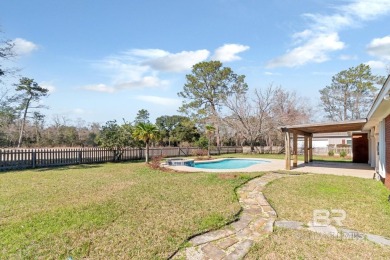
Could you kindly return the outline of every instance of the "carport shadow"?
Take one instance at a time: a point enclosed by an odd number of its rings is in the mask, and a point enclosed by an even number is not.
[[[337,169],[335,168],[342,169],[346,169],[365,170],[374,170],[374,168],[365,163],[357,163],[341,162],[321,161],[312,161],[314,162],[305,163],[301,163],[295,168],[313,167],[324,168],[328,168]]]

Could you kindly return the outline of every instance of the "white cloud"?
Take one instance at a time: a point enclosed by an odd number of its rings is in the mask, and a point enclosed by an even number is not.
[[[307,29],[305,30],[300,32],[294,33],[292,36],[294,46],[295,45],[301,44],[301,43],[310,38],[313,34],[313,32],[311,30]]]
[[[210,53],[208,50],[198,50],[196,51],[184,51],[177,53],[172,54],[172,53],[167,54],[154,59],[147,60],[142,64],[149,65],[153,69],[160,71],[179,72],[190,69],[194,64],[198,63],[207,59]]]
[[[380,70],[385,69],[389,66],[390,62],[390,35],[380,38],[374,38],[367,46],[367,51],[370,55],[374,56],[377,60],[371,60],[366,62],[365,64],[369,65],[372,69],[376,69]]]
[[[153,87],[157,87],[165,85],[169,84],[168,83],[168,81],[159,79],[158,77],[150,76],[147,76],[143,77],[139,80],[132,81],[119,83],[114,86],[115,89],[129,89],[134,88]]]
[[[104,84],[97,84],[95,85],[89,85],[82,87],[83,89],[87,90],[100,92],[111,93],[115,92],[115,88],[108,86]]]
[[[343,28],[345,27],[352,26],[354,22],[352,18],[350,16],[343,14],[324,15],[318,14],[313,14],[307,13],[302,16],[309,20],[310,24],[309,26],[313,32],[323,32],[321,33],[328,32],[333,32],[338,31]]]
[[[13,45],[14,43],[14,47],[13,49],[17,55],[27,55],[34,51],[38,49],[38,46],[34,43],[30,41],[28,41],[22,38],[17,38],[12,41]]]
[[[180,73],[190,69],[197,63],[207,60],[210,55],[210,51],[205,49],[190,51],[183,51],[175,53],[171,53],[167,51],[159,49],[131,49],[116,55],[111,55],[100,60],[92,62],[93,68],[100,70],[100,74],[110,77],[109,82],[102,82],[99,84],[92,84],[82,87],[82,89],[101,92],[110,93],[125,89],[129,89],[149,87],[165,87],[169,85],[169,81],[161,78],[161,74],[166,75],[169,73]],[[217,49],[216,53],[220,54],[225,53],[225,60],[234,60],[239,58],[236,54],[250,48],[246,46],[237,44],[228,44]]]
[[[170,106],[176,106],[180,105],[181,101],[178,99],[170,98],[155,96],[144,95],[140,95],[135,98],[138,100],[139,100],[155,104],[159,105]]]
[[[373,60],[365,62],[365,64],[370,66],[371,69],[385,69],[387,65],[386,64],[385,62],[376,60]]]
[[[141,81],[143,77],[147,74],[151,74],[152,72],[148,66],[140,65],[136,63],[130,62],[123,60],[117,58],[117,59],[111,57],[103,60],[99,63],[95,63],[95,65],[98,69],[103,71],[103,72],[111,77],[112,84],[120,84],[126,82]]]
[[[148,58],[157,58],[166,56],[170,54],[169,52],[159,49],[133,49],[124,53],[131,55]]]
[[[214,54],[212,58],[214,60],[218,60],[222,62],[228,62],[241,59],[242,58],[235,54],[237,54],[247,50],[251,47],[239,44],[224,44],[224,45],[216,49]]]
[[[52,93],[56,91],[56,87],[50,82],[42,81],[44,82],[42,82],[39,84],[40,86],[49,90],[49,93]]]
[[[340,41],[337,33],[333,33],[331,34],[326,34],[318,35],[308,41],[303,45],[295,48],[288,52],[284,55],[276,58],[268,62],[267,67],[270,68],[285,66],[283,67],[294,67],[303,65],[310,62],[320,63],[325,61],[329,59],[328,52],[344,49],[345,45],[344,43]]]
[[[282,73],[278,73],[266,71],[265,73],[264,71],[264,75],[271,76],[280,76],[281,74]]]
[[[76,108],[72,110],[72,113],[75,114],[81,115],[86,113],[86,111],[80,108]]]
[[[309,20],[307,28],[292,35],[293,48],[289,50],[283,55],[275,58],[267,63],[267,67],[295,67],[304,65],[310,63],[316,63],[323,62],[329,59],[329,53],[345,48],[345,43],[340,40],[338,34],[340,30],[358,26],[362,22],[375,19],[390,12],[390,0],[354,0],[346,4],[339,7],[335,8],[333,13],[328,15],[308,13],[302,15]],[[325,37],[327,41],[323,47],[319,45],[320,41]]]
[[[364,20],[371,20],[375,19],[379,16],[386,14],[390,11],[390,1],[388,0],[358,0],[340,8],[341,11],[349,14],[352,16],[356,16],[361,19]]]
[[[389,59],[390,61],[390,35],[382,38],[376,38],[374,39],[368,44],[367,49],[368,53],[371,55],[378,57],[382,59]]]
[[[164,86],[168,84],[168,81],[159,79],[159,78],[151,76],[145,76],[138,80],[130,81],[126,81],[117,83],[110,86],[109,85],[101,84],[89,85],[82,87],[82,89],[92,91],[109,93],[113,93],[119,90],[132,89],[139,88]]]

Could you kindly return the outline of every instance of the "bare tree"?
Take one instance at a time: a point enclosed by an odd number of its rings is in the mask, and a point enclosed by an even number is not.
[[[267,138],[271,143],[273,139],[283,142],[283,138],[278,128],[284,125],[292,125],[306,123],[311,120],[312,110],[309,100],[297,95],[296,92],[292,91],[283,90],[282,88],[278,88],[273,98],[274,102],[272,109],[272,124],[269,129],[266,133]],[[269,146],[273,146],[270,142]]]
[[[237,133],[243,137],[250,146],[253,153],[254,149],[254,145],[263,137],[266,130],[267,123],[270,119],[270,115],[273,102],[273,97],[275,94],[275,88],[271,85],[263,91],[255,89],[254,93],[254,97],[251,101],[246,93],[236,93],[225,101],[225,106],[228,108],[230,115],[224,118],[224,122],[234,129],[237,129]]]
[[[10,59],[16,56],[15,52],[14,51],[14,43],[10,40],[6,40],[2,38],[0,38],[0,62],[1,60],[0,67],[0,83],[2,82],[2,78],[8,74],[10,74],[16,71],[16,69],[12,68],[7,68],[3,67],[3,61],[9,60]],[[0,32],[0,36],[2,34],[1,30]]]
[[[248,95],[244,93],[235,94],[225,101],[225,105],[228,109],[228,115],[223,118],[224,122],[231,128],[236,129],[237,134],[242,136],[247,143],[251,146],[252,153],[256,143],[263,142],[268,146],[273,146],[275,141],[283,141],[279,128],[283,125],[295,124],[307,122],[310,118],[311,110],[306,100],[297,96],[295,92],[291,92],[284,90],[280,87],[276,87],[271,84],[269,87],[263,90],[259,89],[254,90],[253,98],[249,99]]]

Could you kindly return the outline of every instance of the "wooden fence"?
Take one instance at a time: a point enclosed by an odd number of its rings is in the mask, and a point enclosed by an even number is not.
[[[141,148],[126,148],[121,151],[117,151],[101,148],[70,148],[68,149],[0,149],[0,171],[19,169],[46,167],[69,165],[98,163],[120,161],[125,161],[140,160],[145,158],[145,149]],[[158,156],[169,157],[188,156],[196,154],[199,148],[187,147],[164,147],[160,148],[150,148],[149,153],[150,158]],[[215,148],[210,151],[211,154],[243,153],[242,147],[220,147],[219,149]]]
[[[313,150],[313,154],[318,155],[328,155],[329,151],[333,151],[334,154],[340,154],[340,152],[344,151],[346,154],[351,156],[352,154],[352,148],[350,147],[336,147],[332,148],[324,147],[314,147]]]
[[[284,153],[284,146],[255,146],[253,152],[259,154],[277,154]],[[243,153],[252,153],[251,148],[250,146],[244,146],[243,149]]]

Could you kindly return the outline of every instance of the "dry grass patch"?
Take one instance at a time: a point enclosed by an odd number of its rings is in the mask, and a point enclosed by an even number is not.
[[[284,229],[278,229],[278,230],[252,247],[245,259],[316,259],[390,259],[390,247],[383,247],[368,241],[362,241],[339,239],[307,231],[288,230]]]
[[[305,175],[292,178],[284,178],[270,183],[264,190],[265,195],[277,212],[279,219],[293,220],[307,223],[313,219],[313,210],[318,209],[324,209],[328,210],[337,209],[341,209],[346,211],[346,219],[341,223],[347,228],[369,233],[390,237],[390,219],[390,204],[387,200],[389,192],[382,183],[377,181],[352,177],[327,175]]]
[[[76,166],[44,170],[30,170],[0,174],[0,259],[19,258],[27,258],[62,259],[70,257],[76,259],[85,258],[96,259],[100,258],[155,259],[166,258],[182,244],[186,238],[196,233],[219,227],[232,220],[240,208],[233,190],[251,177],[261,174],[257,173],[239,175],[234,178],[218,178],[218,174],[206,173],[187,174],[169,173],[151,169],[143,163],[117,163],[87,166]]]

